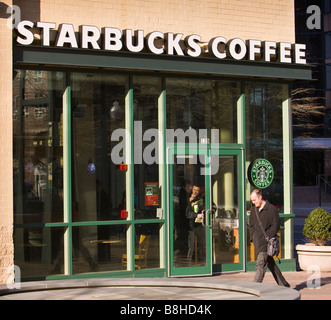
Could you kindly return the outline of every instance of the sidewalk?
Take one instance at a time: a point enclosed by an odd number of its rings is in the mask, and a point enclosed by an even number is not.
[[[10,289],[5,286],[0,286],[0,301],[19,300],[110,300],[116,301],[121,300],[123,306],[123,301],[130,300],[137,300],[141,303],[145,304],[147,300],[156,300],[166,302],[180,300],[199,302],[200,301],[229,300],[298,300],[300,296],[299,292],[294,289],[262,283],[263,284],[246,281],[240,281],[232,279],[227,280],[219,278],[209,277],[189,277],[185,278],[106,278],[58,280],[27,282],[21,283],[20,287],[15,289]]]
[[[301,295],[301,300],[331,300],[331,272],[325,273],[321,273],[320,278],[320,286],[317,288],[308,288],[306,283],[310,284],[310,287],[313,287],[316,282],[312,280],[317,274],[310,274],[304,271],[298,271],[296,272],[283,272],[284,276],[291,286],[291,288],[297,290]],[[215,278],[225,280],[252,281],[253,281],[254,277],[254,272],[246,272],[248,273],[231,274],[227,274],[219,275],[212,277]],[[263,283],[268,284],[272,284],[276,285],[275,281],[271,273],[267,272]],[[318,285],[318,279],[317,282]]]
[[[231,274],[226,274],[203,277],[179,278],[148,278],[120,279],[114,278],[57,280],[29,282],[22,283],[21,288],[11,291],[4,285],[0,286],[0,300],[107,300],[159,300],[163,301],[178,300],[185,300],[189,301],[204,300],[291,300],[301,298],[301,300],[331,300],[331,273],[322,273],[317,282],[313,281],[315,275],[301,271],[297,272],[283,272],[284,277],[292,285],[290,289],[276,285],[271,273],[267,273],[262,284],[253,282],[254,272]],[[317,284],[319,288],[312,288]]]

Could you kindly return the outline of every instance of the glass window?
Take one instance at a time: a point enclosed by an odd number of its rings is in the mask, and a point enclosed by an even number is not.
[[[325,58],[330,58],[331,56],[331,35],[328,33],[326,33],[325,36]],[[331,21],[331,17],[330,15],[330,19]]]
[[[166,82],[167,96],[167,128],[176,130],[181,128],[184,132],[190,129],[194,129],[196,136],[190,142],[195,143],[200,141],[199,129],[207,129],[207,135],[211,142],[220,143],[237,143],[237,105],[240,95],[240,85],[236,82],[201,79],[167,78]],[[217,129],[219,134],[215,134],[216,131],[211,132],[211,129]],[[168,139],[167,143],[175,142]]]
[[[136,270],[156,268],[160,268],[160,229],[163,224],[137,224],[135,228],[135,268]]]
[[[117,152],[120,157],[125,150],[118,150],[121,145],[121,138],[115,138],[111,135],[117,130],[122,136],[125,129],[125,98],[128,91],[128,76],[108,75],[93,73],[72,73],[71,79],[72,101],[71,111],[72,115],[72,193],[73,221],[95,221],[120,219],[127,216],[121,215],[121,211],[126,209],[126,194],[125,171],[121,171],[120,164],[113,161],[112,152]]]
[[[219,156],[219,168],[218,173],[212,176],[212,193],[213,205],[215,212],[212,231],[213,241],[213,264],[235,263],[239,263],[239,236],[240,238],[239,221],[240,217],[239,210],[239,188],[238,183],[240,170],[238,166],[238,156],[232,156]]]
[[[327,65],[326,66],[326,87],[329,91],[331,88],[331,66]]]
[[[59,72],[19,70],[14,72],[13,97],[13,164],[14,194],[14,216],[15,222],[20,224],[58,222],[63,221],[63,113],[62,102],[65,85],[65,77],[63,73]]]
[[[201,174],[201,163],[192,164],[193,155],[178,154],[174,156],[174,163],[172,167],[172,180],[173,184],[171,187],[173,191],[172,204],[172,223],[171,227],[173,236],[173,268],[207,266],[207,252],[208,244],[206,240],[207,235],[205,226],[201,223],[195,223],[194,215],[186,215],[193,209],[200,213],[206,208],[206,176]],[[197,200],[189,201],[192,196]]]
[[[15,263],[20,269],[22,278],[28,278],[64,274],[64,234],[65,228],[58,227],[48,228],[41,228],[31,227],[29,228],[15,228],[14,236]]]
[[[124,258],[127,253],[127,225],[109,225],[104,226],[95,226],[73,227],[72,243],[73,261],[73,273],[99,272],[112,271],[126,270],[128,266],[124,262]]]
[[[134,131],[134,191],[135,197],[134,201],[135,211],[135,219],[156,218],[156,214],[157,208],[161,208],[161,188],[159,184],[159,159],[158,122],[158,100],[162,90],[162,85],[161,78],[138,76],[133,77],[133,91]]]
[[[237,130],[237,114],[238,116],[237,108],[241,108],[239,101],[241,95],[240,88],[240,83],[232,81],[218,81],[214,80],[216,81],[212,81],[212,107],[211,112],[212,116],[211,121],[212,125],[212,129],[219,129],[219,135],[218,139],[219,143],[238,143]],[[212,142],[216,138],[212,138]]]
[[[263,190],[264,198],[268,200],[282,211],[283,209],[283,139],[282,116],[282,85],[277,84],[247,83],[245,87],[246,127],[246,161],[250,163],[259,158],[263,158],[269,160],[273,166],[274,172],[274,178],[272,184],[267,188]],[[251,208],[250,197],[250,193],[246,194],[248,203],[247,208]]]
[[[329,0],[324,0],[324,12],[326,13],[330,13],[331,11],[331,4]]]

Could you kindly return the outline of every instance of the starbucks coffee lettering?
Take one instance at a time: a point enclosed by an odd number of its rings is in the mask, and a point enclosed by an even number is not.
[[[306,64],[306,45],[303,44],[256,40],[249,40],[245,41],[239,38],[230,39],[220,36],[212,38],[207,42],[203,41],[201,36],[194,34],[184,37],[184,34],[178,33],[154,31],[147,34],[142,30],[136,30],[128,29],[122,30],[112,27],[104,27],[100,30],[97,26],[81,25],[77,34],[72,24],[63,23],[58,26],[54,23],[48,22],[35,22],[24,20],[19,23],[16,30],[17,36],[15,40],[17,44],[27,46],[35,44],[48,47],[52,46],[56,48],[67,47],[75,49],[88,49],[110,51],[125,51],[136,53],[147,51],[153,54],[160,55],[171,55],[197,57],[213,57],[221,60],[224,59],[241,60],[303,64]]]

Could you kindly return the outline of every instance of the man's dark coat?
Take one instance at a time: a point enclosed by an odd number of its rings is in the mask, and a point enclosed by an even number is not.
[[[256,255],[261,252],[267,252],[267,242],[259,224],[256,214],[258,214],[263,228],[269,239],[276,235],[280,227],[280,222],[279,215],[276,208],[266,200],[265,206],[260,212],[257,207],[252,207],[251,210],[249,222],[250,240],[254,245]]]

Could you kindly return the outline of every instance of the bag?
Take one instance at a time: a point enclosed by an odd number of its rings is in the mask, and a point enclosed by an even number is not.
[[[272,257],[275,256],[277,257],[279,254],[280,249],[279,246],[279,236],[272,237],[274,238],[269,239],[267,246],[267,254]]]
[[[280,250],[279,240],[279,236],[277,235],[271,238],[272,239],[267,240],[267,254],[272,257],[274,256],[278,257],[279,254]],[[268,238],[266,233],[262,226],[261,222],[259,218],[257,210],[255,210],[256,216],[257,218],[262,231],[266,239],[267,238]],[[278,259],[280,263],[280,259],[278,258]]]

